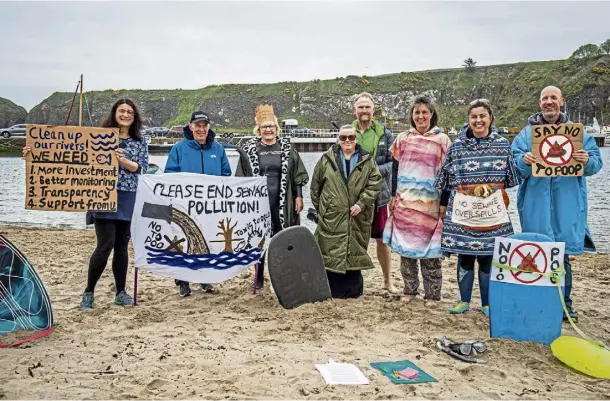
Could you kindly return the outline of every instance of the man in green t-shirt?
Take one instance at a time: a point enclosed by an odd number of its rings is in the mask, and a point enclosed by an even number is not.
[[[354,112],[357,118],[352,124],[357,134],[359,144],[374,157],[382,176],[382,188],[376,203],[376,208],[372,224],[371,237],[376,239],[377,256],[384,278],[384,288],[391,293],[397,293],[398,291],[392,282],[391,273],[391,252],[389,246],[383,243],[383,233],[388,216],[388,205],[392,198],[392,177],[393,157],[389,149],[394,140],[391,131],[378,122],[373,120],[374,109],[374,102],[371,94],[364,92],[356,96],[354,107]]]

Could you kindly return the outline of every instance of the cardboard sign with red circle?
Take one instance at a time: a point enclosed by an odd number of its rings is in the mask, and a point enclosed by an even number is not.
[[[573,176],[583,176],[583,164],[574,160],[574,153],[579,150],[583,150],[584,128],[582,123],[575,124],[544,125],[532,126],[532,153],[536,157],[536,161],[532,167],[532,175],[538,177]]]
[[[495,281],[521,285],[552,286],[557,285],[551,280],[550,273],[560,268],[564,261],[565,243],[524,241],[503,237],[497,237],[495,241],[493,261],[495,262],[492,268],[491,280]],[[563,283],[563,275],[560,282]]]

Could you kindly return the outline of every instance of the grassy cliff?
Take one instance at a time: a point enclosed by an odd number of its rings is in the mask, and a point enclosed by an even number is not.
[[[15,124],[25,123],[26,118],[28,113],[25,108],[16,104],[9,100],[4,98],[0,98],[0,128],[4,128],[9,127]]]
[[[465,122],[467,105],[473,99],[486,98],[491,100],[497,117],[496,126],[523,126],[528,116],[538,110],[537,101],[541,89],[547,85],[556,85],[562,89],[572,118],[577,118],[579,112],[590,121],[595,114],[600,121],[602,114],[610,122],[610,55],[578,60],[572,59],[521,63],[480,67],[469,73],[462,68],[417,72],[404,72],[375,76],[350,76],[328,80],[315,80],[307,82],[284,82],[268,84],[213,85],[196,90],[112,90],[87,92],[82,123],[90,125],[89,109],[93,125],[98,125],[105,116],[113,102],[120,97],[129,97],[135,100],[142,109],[146,126],[172,126],[186,123],[192,111],[199,109],[209,113],[217,127],[240,129],[250,129],[254,122],[254,106],[264,102],[273,104],[279,119],[297,118],[302,126],[330,129],[331,122],[348,123],[354,119],[351,113],[353,95],[363,91],[374,93],[379,117],[391,123],[408,123],[406,112],[414,96],[423,92],[431,95],[438,104],[441,126],[457,126]],[[56,92],[32,109],[27,116],[27,122],[54,124],[64,124],[73,94]],[[76,124],[78,120],[78,100],[68,123]]]

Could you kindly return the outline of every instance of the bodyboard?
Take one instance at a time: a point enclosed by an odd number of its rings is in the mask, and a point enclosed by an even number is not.
[[[324,265],[322,254],[316,241],[309,229],[301,226],[294,226],[281,231],[271,239],[268,251],[268,267],[272,285],[280,303],[285,309],[292,309],[307,303],[320,302],[331,298],[331,293]]]
[[[559,336],[551,345],[551,349],[554,355],[561,361],[572,368],[593,377],[604,379],[610,379],[610,350],[606,349],[596,342],[577,337],[569,336]]]

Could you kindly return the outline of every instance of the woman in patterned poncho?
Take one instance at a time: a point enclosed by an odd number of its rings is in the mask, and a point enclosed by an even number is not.
[[[424,301],[427,306],[441,299],[442,275],[442,254],[441,250],[442,216],[444,209],[440,207],[440,191],[434,187],[435,179],[439,173],[451,141],[447,135],[435,128],[438,118],[436,108],[430,99],[421,95],[415,99],[410,109],[411,125],[415,128],[400,134],[390,148],[394,158],[398,163],[398,171],[394,173],[397,185],[396,195],[390,204],[391,216],[384,229],[384,242],[388,244],[392,250],[401,256],[401,273],[404,282],[403,301],[407,305],[418,293],[419,284],[418,271],[418,261],[421,269],[424,287]]]
[[[435,186],[442,191],[441,206],[448,206],[444,217],[441,247],[443,252],[458,255],[457,274],[461,300],[449,311],[454,314],[468,312],[474,281],[474,264],[476,259],[479,266],[479,284],[481,295],[482,313],[489,317],[489,304],[488,300],[489,278],[494,247],[495,237],[513,235],[512,223],[508,222],[487,227],[469,226],[452,222],[453,202],[457,192],[467,195],[474,195],[480,189],[485,188],[492,191],[500,190],[507,206],[508,200],[504,189],[519,185],[521,179],[511,154],[509,141],[498,134],[493,126],[494,118],[489,101],[485,99],[479,99],[470,103],[468,111],[469,123],[463,127],[456,140],[448,150],[445,161],[436,180]]]

